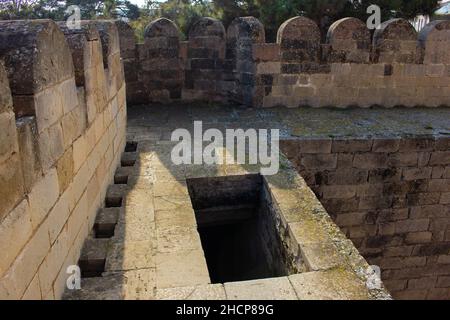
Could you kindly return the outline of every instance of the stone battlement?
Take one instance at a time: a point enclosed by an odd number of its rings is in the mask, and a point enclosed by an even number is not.
[[[355,18],[345,18],[334,23],[329,29],[325,43],[321,42],[320,30],[313,21],[305,17],[296,17],[288,20],[280,26],[276,43],[266,43],[264,27],[255,17],[242,17],[234,20],[226,31],[221,21],[210,18],[203,18],[193,25],[189,32],[187,41],[181,41],[178,28],[173,22],[164,18],[153,21],[146,27],[144,44],[135,44],[132,35],[132,29],[123,22],[119,30],[128,88],[128,100],[133,103],[188,101],[198,100],[236,102],[255,107],[287,106],[292,107],[305,106],[322,107],[327,106],[344,107],[351,106],[368,107],[376,105],[387,107],[400,106],[441,106],[450,104],[447,92],[450,87],[450,62],[447,54],[450,48],[450,21],[433,21],[418,34],[408,20],[396,19],[385,22],[372,35],[363,22]]]
[[[30,21],[0,21],[0,121],[2,130],[0,134],[0,196],[2,203],[0,210],[0,297],[12,299],[23,298],[59,298],[65,286],[67,266],[77,263],[82,245],[92,225],[125,146],[126,111],[124,75],[120,56],[118,32],[114,22],[105,21],[97,22],[83,21],[81,30],[71,30],[50,20],[34,20]]]

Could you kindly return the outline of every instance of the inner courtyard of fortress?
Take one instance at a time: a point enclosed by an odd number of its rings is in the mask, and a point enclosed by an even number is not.
[[[264,26],[254,17],[236,18],[226,30],[222,22],[208,17],[197,20],[184,40],[176,24],[162,17],[146,26],[144,43],[136,43],[133,29],[123,21],[82,21],[79,29],[69,28],[66,23],[47,20],[0,21],[0,299],[285,299],[294,300],[317,299],[450,299],[450,21],[432,21],[419,33],[404,19],[388,20],[372,32],[357,18],[347,18],[334,22],[324,38],[315,22],[305,17],[295,17],[280,25],[276,43],[266,43]],[[279,129],[280,168],[276,175],[261,175],[259,164],[173,164],[171,133],[181,127],[193,133],[195,121],[202,121],[203,129]],[[76,264],[81,268],[81,290],[67,289],[68,270]],[[373,283],[370,265],[379,266],[382,282]],[[230,150],[216,149],[225,159]]]

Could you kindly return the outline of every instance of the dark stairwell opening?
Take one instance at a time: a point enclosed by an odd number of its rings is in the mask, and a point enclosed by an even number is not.
[[[188,186],[191,199],[195,212],[199,231],[212,283],[219,283],[285,276],[289,273],[286,264],[286,254],[275,226],[275,213],[271,208],[270,197],[260,175],[247,175],[241,176],[192,179],[188,179]]]

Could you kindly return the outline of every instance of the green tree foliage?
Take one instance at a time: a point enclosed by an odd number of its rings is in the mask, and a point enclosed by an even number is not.
[[[221,19],[227,27],[234,18],[241,16],[256,16],[265,25],[267,41],[275,41],[278,28],[285,20],[298,15],[304,15],[314,20],[325,34],[330,24],[340,18],[350,16],[357,17],[363,20],[368,19],[367,7],[373,4],[377,5],[381,8],[382,20],[399,17],[406,18],[412,18],[419,14],[431,14],[437,9],[439,0],[168,0],[164,2],[153,0],[149,0],[144,8],[139,8],[126,0],[16,0],[0,0],[0,18],[5,19],[40,18],[50,18],[61,21],[66,15],[65,10],[68,5],[79,5],[83,19],[106,18],[128,18],[135,29],[139,39],[142,40],[144,27],[151,21],[160,17],[165,17],[174,21],[180,28],[182,34],[186,35],[191,25],[200,17],[207,16]]]
[[[75,5],[79,6],[81,13],[82,19],[111,18],[118,18],[137,19],[140,14],[139,8],[127,0],[68,0],[64,1],[56,0],[30,0],[26,1],[12,0],[1,0],[0,7],[0,19],[29,19],[50,18],[56,20],[62,20],[67,17],[66,10],[67,6]]]

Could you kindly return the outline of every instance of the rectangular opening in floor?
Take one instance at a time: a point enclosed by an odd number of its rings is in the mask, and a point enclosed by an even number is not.
[[[189,179],[187,181],[190,195],[197,221],[198,228],[212,283],[219,283],[276,277],[288,275],[288,269],[286,265],[286,253],[281,243],[281,239],[275,225],[275,213],[271,206],[270,196],[261,176],[257,175],[246,175],[241,176]]]

